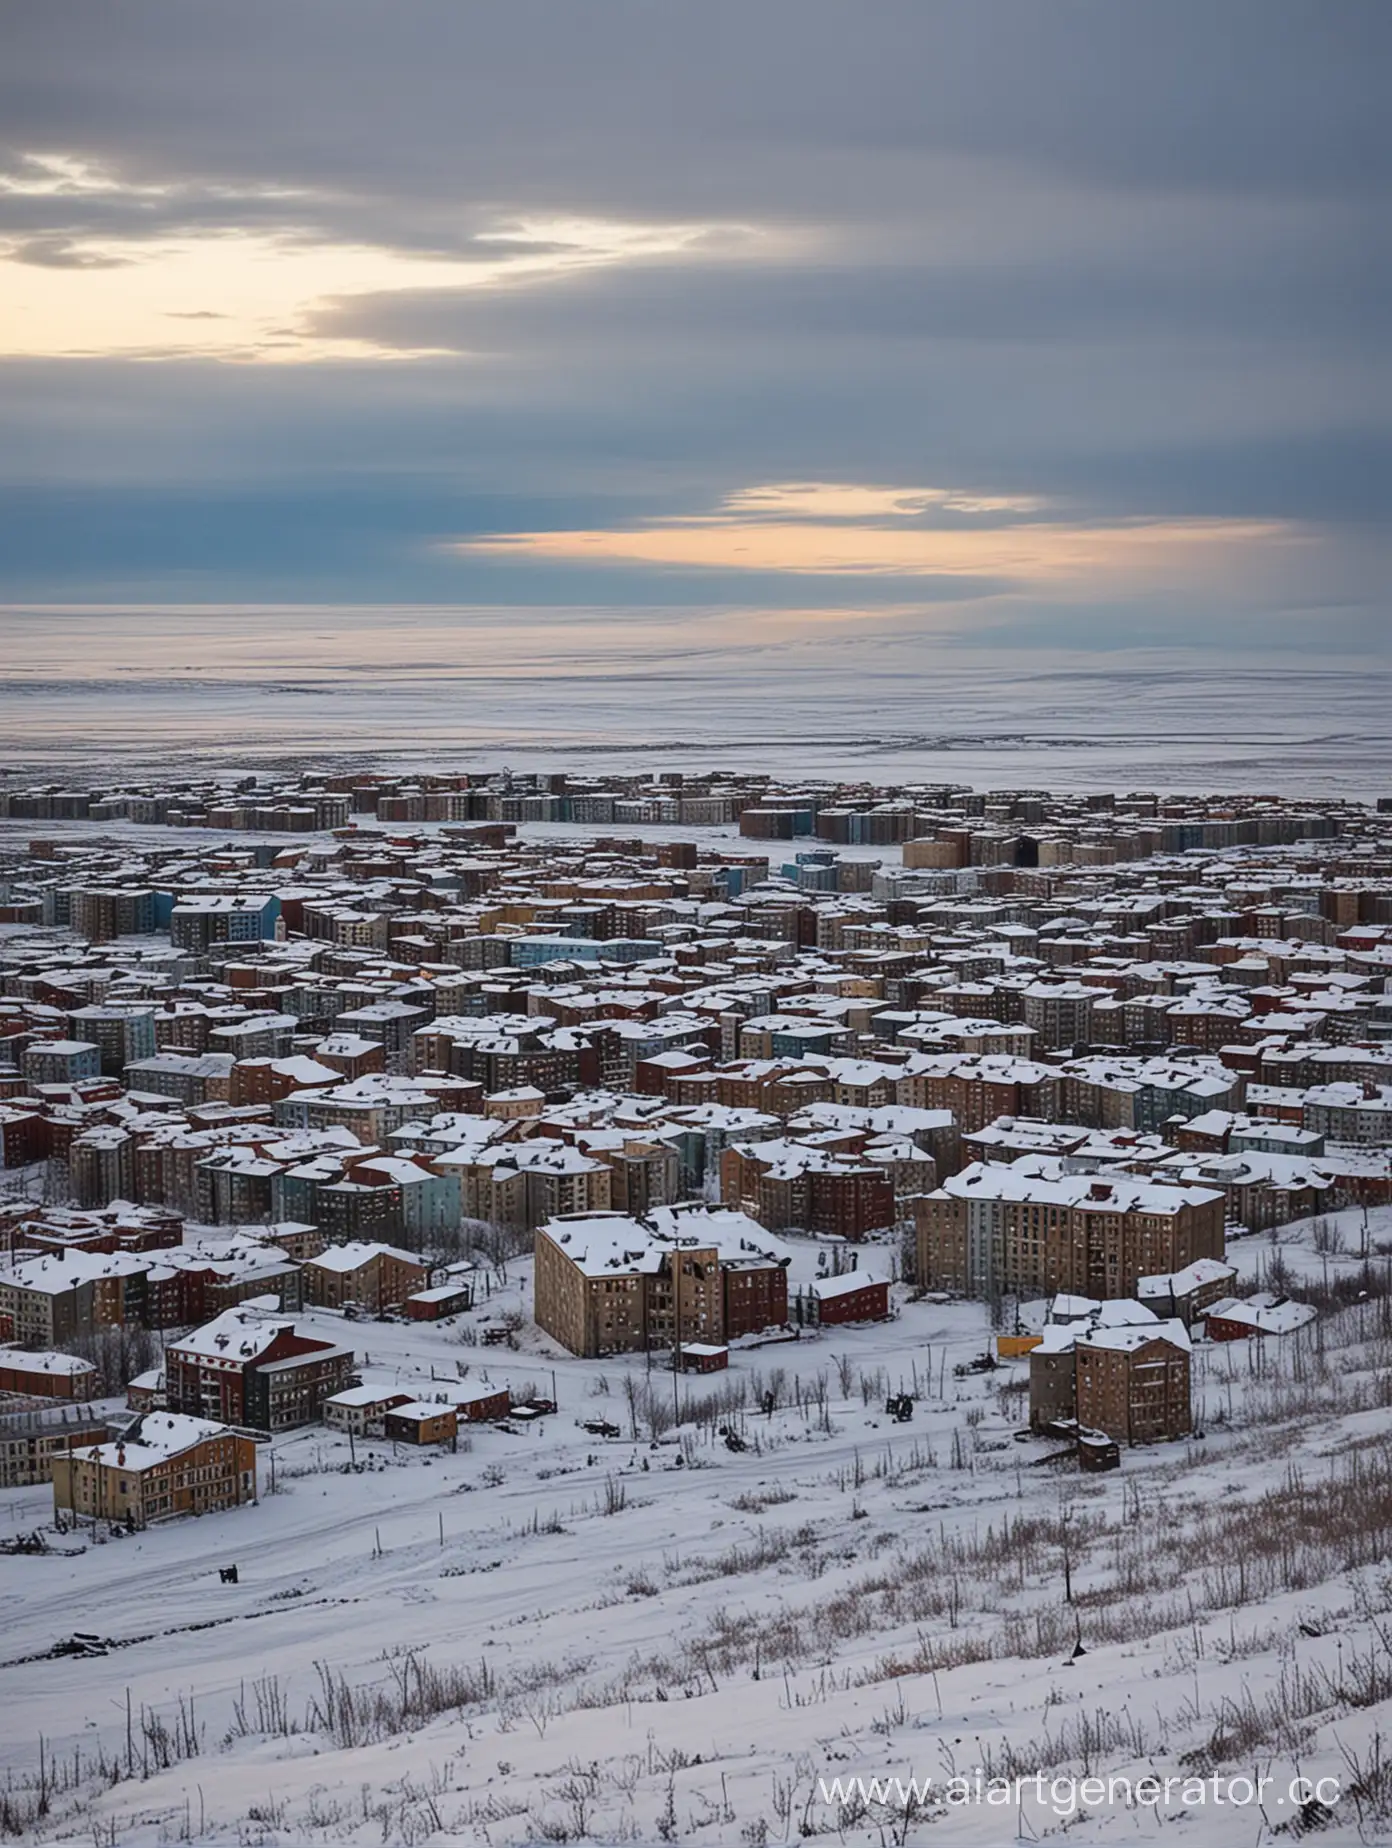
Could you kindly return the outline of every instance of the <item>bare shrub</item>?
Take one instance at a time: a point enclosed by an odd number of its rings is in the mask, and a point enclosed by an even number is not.
[[[746,1491],[732,1498],[729,1505],[733,1510],[760,1515],[771,1507],[787,1504],[798,1499],[796,1493],[776,1485],[765,1488]]]

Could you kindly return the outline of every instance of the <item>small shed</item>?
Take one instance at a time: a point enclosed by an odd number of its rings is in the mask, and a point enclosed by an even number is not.
[[[391,1408],[384,1414],[383,1432],[386,1439],[425,1446],[457,1441],[458,1417],[454,1406],[430,1402],[411,1401]]]
[[[1103,1472],[1120,1468],[1120,1444],[1105,1433],[1080,1427],[1077,1434],[1078,1458],[1081,1469],[1088,1472]]]
[[[680,1350],[680,1363],[682,1372],[707,1374],[727,1369],[729,1360],[729,1348],[723,1345],[700,1343],[685,1343]]]
[[[414,1320],[438,1320],[466,1311],[472,1307],[473,1296],[472,1287],[466,1282],[448,1282],[415,1292],[405,1298],[403,1307],[408,1318]]]
[[[461,1382],[448,1389],[451,1401],[456,1410],[459,1421],[471,1423],[490,1422],[507,1418],[512,1410],[509,1388],[490,1384]]]

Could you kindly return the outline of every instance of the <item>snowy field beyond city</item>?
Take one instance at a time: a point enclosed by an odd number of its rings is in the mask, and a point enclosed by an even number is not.
[[[6,671],[0,679],[0,767],[34,775],[85,768],[103,778],[215,761],[223,766],[374,761],[381,768],[585,770],[593,774],[732,767],[784,776],[1087,790],[1119,786],[1365,796],[1383,794],[1392,747],[1387,662],[1217,656],[1196,665],[1194,654],[1142,649],[1105,655],[983,646],[966,637],[907,633],[891,618],[842,612],[838,621],[706,609],[606,611],[459,607],[12,607],[0,609]]]
[[[636,1357],[584,1362],[563,1353],[527,1321],[531,1261],[520,1259],[471,1313],[439,1326],[302,1318],[354,1347],[363,1377],[430,1394],[432,1381],[466,1375],[558,1400],[556,1414],[461,1436],[458,1451],[416,1453],[315,1428],[283,1438],[262,1451],[260,1504],[115,1538],[49,1534],[58,1552],[3,1559],[5,1760],[12,1814],[43,1796],[42,1838],[93,1843],[683,1842],[721,1844],[1175,1840],[1199,1845],[1293,1840],[1308,1823],[1329,1843],[1382,1841],[1370,1793],[1388,1778],[1385,1718],[1392,1693],[1392,1299],[1357,1294],[1364,1249],[1386,1266],[1392,1209],[1345,1212],[1235,1244],[1245,1278],[1297,1277],[1349,1302],[1289,1339],[1198,1346],[1194,1440],[1123,1453],[1121,1471],[1097,1476],[1046,1461],[1057,1442],[1016,1437],[1027,1421],[1026,1362],[958,1376],[992,1341],[984,1307],[896,1295],[894,1320],[733,1351],[728,1374],[679,1377]],[[950,1779],[1030,1778],[1036,1773],[1171,1778],[1168,1807],[1071,1802],[1025,1786],[1011,1807],[949,1798]],[[1264,1807],[1194,1802],[1195,1779],[1268,1777]],[[49,1496],[32,1487],[0,1495],[0,1533],[51,1522]],[[1286,1798],[1292,1777],[1335,1779],[1345,1792],[1328,1816]],[[832,1787],[856,1777],[934,1779],[929,1795]],[[916,1395],[910,1422],[886,1418],[887,1392]],[[84,1656],[51,1653],[78,1632],[101,1640]],[[484,1327],[513,1328],[516,1347],[482,1345]]]

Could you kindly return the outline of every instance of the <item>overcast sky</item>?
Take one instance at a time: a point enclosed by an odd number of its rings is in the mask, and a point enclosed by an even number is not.
[[[1384,0],[695,0],[45,0],[6,10],[0,52],[0,599],[14,602],[422,602],[702,613],[793,611],[987,646],[1257,648],[1372,655],[1385,643],[1390,5]]]

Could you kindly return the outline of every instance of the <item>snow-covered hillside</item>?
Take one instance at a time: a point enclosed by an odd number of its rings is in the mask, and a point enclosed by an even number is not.
[[[827,1835],[846,1842],[1167,1839],[1249,1843],[1301,1821],[1289,1779],[1333,1777],[1344,1790],[1321,1840],[1387,1840],[1386,1734],[1392,1707],[1392,1332],[1386,1299],[1351,1305],[1291,1341],[1199,1347],[1193,1384],[1203,1437],[1124,1454],[1121,1472],[1091,1477],[1040,1462],[1057,1444],[1023,1441],[1025,1363],[959,1379],[953,1371],[989,1344],[983,1308],[897,1298],[897,1320],[734,1353],[729,1374],[680,1380],[639,1360],[577,1362],[528,1327],[515,1350],[477,1346],[476,1324],[527,1304],[526,1264],[504,1289],[453,1329],[307,1319],[355,1345],[365,1378],[400,1380],[422,1394],[459,1371],[556,1396],[560,1410],[528,1427],[475,1429],[455,1453],[412,1454],[314,1429],[277,1441],[259,1505],[92,1544],[79,1554],[1,1559],[10,1819],[49,1839],[112,1842],[678,1841],[763,1844]],[[1009,1806],[986,1801],[989,1780],[1038,1772],[1171,1777],[1170,1803],[1127,1809],[1023,1785]],[[1270,1776],[1265,1807],[1195,1802],[1179,1779]],[[33,1528],[52,1515],[42,1490],[3,1495],[4,1532]],[[865,1798],[832,1779],[933,1778],[927,1799],[890,1788]],[[78,1631],[111,1640],[104,1654],[54,1657],[48,1651]],[[886,1392],[918,1393],[910,1423],[886,1419]],[[582,1429],[598,1419],[620,1427],[617,1439]]]

